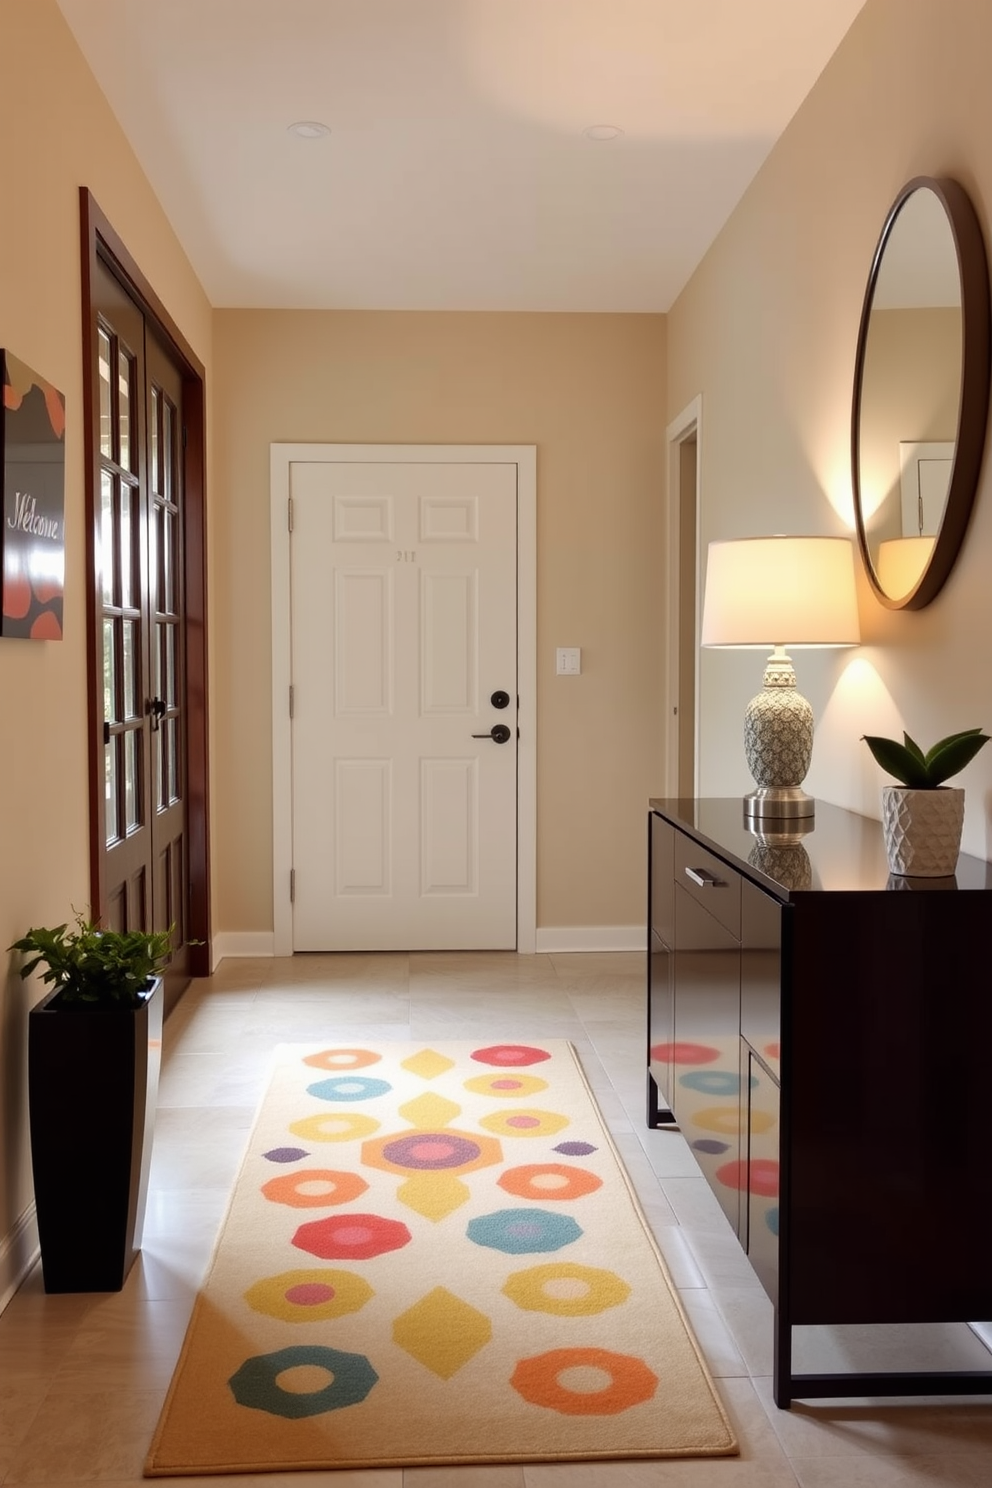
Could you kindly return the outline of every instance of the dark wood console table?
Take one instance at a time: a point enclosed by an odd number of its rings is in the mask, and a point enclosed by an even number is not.
[[[992,864],[962,854],[953,880],[889,878],[879,823],[818,802],[812,831],[798,840],[759,838],[747,828],[740,799],[653,800],[649,803],[648,1124],[677,1123],[775,1306],[774,1393],[780,1408],[799,1398],[992,1393],[992,1371],[794,1374],[791,1329],[800,1324],[965,1322],[992,1319]]]

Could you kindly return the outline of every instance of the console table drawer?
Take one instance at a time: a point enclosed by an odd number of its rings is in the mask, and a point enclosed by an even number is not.
[[[714,855],[708,852],[683,834],[676,832],[674,846],[674,879],[739,941],[741,931],[741,877]]]

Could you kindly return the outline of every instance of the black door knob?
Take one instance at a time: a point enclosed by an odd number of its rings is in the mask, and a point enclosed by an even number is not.
[[[472,738],[490,738],[498,744],[504,744],[511,738],[511,732],[510,728],[503,724],[496,724],[486,733],[473,734]]]
[[[509,695],[506,691],[500,690],[492,692],[490,701],[492,706],[498,709],[504,709],[509,705],[510,701]]]

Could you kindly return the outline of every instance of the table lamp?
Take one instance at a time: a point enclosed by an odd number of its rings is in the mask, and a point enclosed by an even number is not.
[[[785,647],[855,646],[860,641],[852,543],[848,538],[772,536],[709,543],[701,642],[706,647],[771,647],[762,691],[749,702],[745,714],[744,735],[745,755],[757,789],[744,797],[745,816],[758,819],[811,818],[814,814],[814,800],[801,788],[811,761],[814,722],[811,705],[797,690],[794,668]]]

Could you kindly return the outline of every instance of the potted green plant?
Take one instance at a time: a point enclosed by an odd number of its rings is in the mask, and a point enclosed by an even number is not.
[[[46,1292],[119,1291],[140,1249],[161,1054],[163,1006],[159,973],[170,956],[171,932],[109,931],[77,914],[74,924],[31,929],[8,949],[26,954],[20,975],[26,978],[38,969],[51,990],[28,1014],[29,1111],[36,1210]]]
[[[882,824],[890,872],[901,876],[944,877],[954,874],[960,849],[964,812],[964,788],[946,786],[944,782],[963,770],[991,737],[977,727],[946,736],[926,752],[905,732],[903,742],[879,736],[862,736],[876,761],[901,784],[882,787]]]

